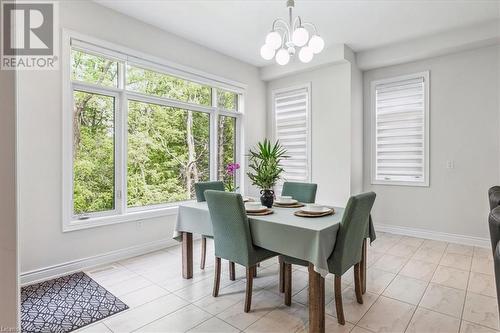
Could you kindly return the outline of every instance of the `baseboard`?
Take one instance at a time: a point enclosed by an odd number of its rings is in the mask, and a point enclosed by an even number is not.
[[[121,249],[98,255],[86,258],[79,259],[64,263],[30,271],[21,273],[20,278],[21,287],[22,286],[54,278],[79,271],[96,266],[106,264],[155,251],[167,248],[178,244],[178,242],[172,239],[168,239],[164,240],[160,240],[127,248]]]
[[[396,226],[384,224],[375,224],[375,229],[378,231],[385,232],[402,235],[423,238],[428,239],[448,242],[480,247],[487,248],[491,247],[490,238],[485,238],[477,237],[455,234],[440,232],[424,229],[406,227],[400,226]]]

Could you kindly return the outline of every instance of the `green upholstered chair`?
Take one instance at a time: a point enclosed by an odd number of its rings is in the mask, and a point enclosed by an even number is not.
[[[236,193],[207,190],[205,194],[209,210],[213,228],[215,249],[215,274],[213,292],[213,296],[217,297],[219,292],[221,265],[221,258],[234,262],[246,267],[246,276],[247,280],[244,312],[250,312],[251,303],[253,279],[257,264],[262,261],[277,255],[277,254],[271,251],[258,247],[253,244],[249,223],[242,198],[240,194]]]
[[[221,181],[211,181],[207,182],[199,182],[195,183],[195,190],[196,198],[198,202],[204,202],[206,201],[204,193],[207,190],[212,190],[225,191],[224,183]],[[201,259],[200,264],[200,268],[205,269],[206,255],[207,238],[213,238],[212,236],[202,235]],[[234,279],[234,269],[231,269],[231,266],[235,266],[230,264],[230,278]]]
[[[368,226],[370,212],[374,203],[376,195],[374,192],[369,192],[350,197],[348,202],[338,231],[334,249],[328,260],[328,264],[329,272],[335,275],[334,282],[335,300],[336,304],[337,316],[339,324],[344,325],[345,321],[343,310],[341,290],[341,276],[354,265],[354,277],[356,298],[358,303],[363,304],[360,271],[360,263],[362,256],[362,246]],[[285,263],[285,305],[291,305],[291,265],[296,264],[304,266],[308,266],[309,262],[292,257],[282,256]]]
[[[314,203],[316,195],[317,188],[317,184],[310,183],[292,182],[284,182],[282,190],[282,196],[292,196],[292,198],[300,202],[305,203]]]
[[[290,196],[294,199],[300,202],[305,203],[314,203],[315,201],[317,189],[317,184],[312,183],[294,182],[284,182],[281,195],[284,196]],[[282,258],[280,255],[279,260],[279,288],[280,292],[284,293],[284,263]]]

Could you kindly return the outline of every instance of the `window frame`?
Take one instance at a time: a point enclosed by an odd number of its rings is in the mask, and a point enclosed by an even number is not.
[[[236,118],[236,145],[235,162],[243,165],[236,180],[238,186],[243,187],[244,180],[243,159],[243,139],[244,104],[247,85],[199,71],[117,45],[78,33],[67,29],[63,29],[62,68],[62,223],[63,232],[77,230],[125,222],[135,221],[176,214],[178,205],[191,200],[139,207],[128,207],[127,199],[128,117],[128,100],[190,110],[209,114],[210,127],[209,132],[210,152],[209,158],[210,180],[216,180],[217,176],[217,120],[220,115]],[[73,207],[73,126],[74,94],[75,90],[109,96],[115,98],[114,108],[115,160],[115,173],[114,210],[75,215]],[[126,68],[127,64],[162,73],[182,79],[209,86],[212,94],[212,106],[205,106],[126,90]],[[71,53],[72,49],[118,61],[117,87],[108,87],[80,81],[73,81],[71,75],[72,68]],[[235,93],[238,97],[237,110],[226,110],[218,107],[217,94],[218,89]]]
[[[312,83],[310,82],[301,84],[295,85],[282,88],[273,89],[271,94],[272,112],[272,136],[274,141],[278,140],[277,139],[277,133],[276,110],[276,105],[275,101],[277,95],[289,93],[299,90],[306,90],[307,95],[306,116],[306,124],[308,133],[306,137],[307,141],[306,147],[307,151],[307,177],[306,181],[311,183],[312,179],[312,113]]]
[[[414,73],[397,76],[381,79],[371,81],[370,86],[370,113],[371,121],[370,130],[371,154],[370,165],[371,185],[378,185],[400,186],[419,187],[430,187],[430,71],[422,71]],[[376,179],[376,135],[377,131],[376,124],[376,86],[380,84],[394,83],[400,81],[412,79],[416,79],[422,77],[424,85],[424,155],[423,153],[424,159],[423,181],[419,182],[388,180],[380,180]]]

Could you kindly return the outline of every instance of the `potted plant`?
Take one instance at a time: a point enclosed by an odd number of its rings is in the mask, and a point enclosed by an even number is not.
[[[251,171],[247,173],[248,176],[252,182],[252,184],[260,188],[261,198],[260,198],[262,205],[271,208],[274,201],[274,191],[272,190],[284,170],[281,165],[281,161],[285,156],[286,151],[277,140],[273,146],[270,141],[271,140],[265,139],[264,141],[258,143],[254,150],[250,149],[249,162],[249,168]]]
[[[237,163],[229,163],[226,167],[226,183],[225,181],[226,190],[230,192],[234,192],[238,190],[238,187],[235,186],[235,179],[237,170],[240,169],[240,165]]]

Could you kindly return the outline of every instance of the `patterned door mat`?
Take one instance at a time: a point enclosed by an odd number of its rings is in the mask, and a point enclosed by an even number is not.
[[[21,324],[22,332],[47,332],[62,333],[72,331],[127,309],[128,306],[84,273],[79,272],[70,275],[31,285],[21,288]]]

